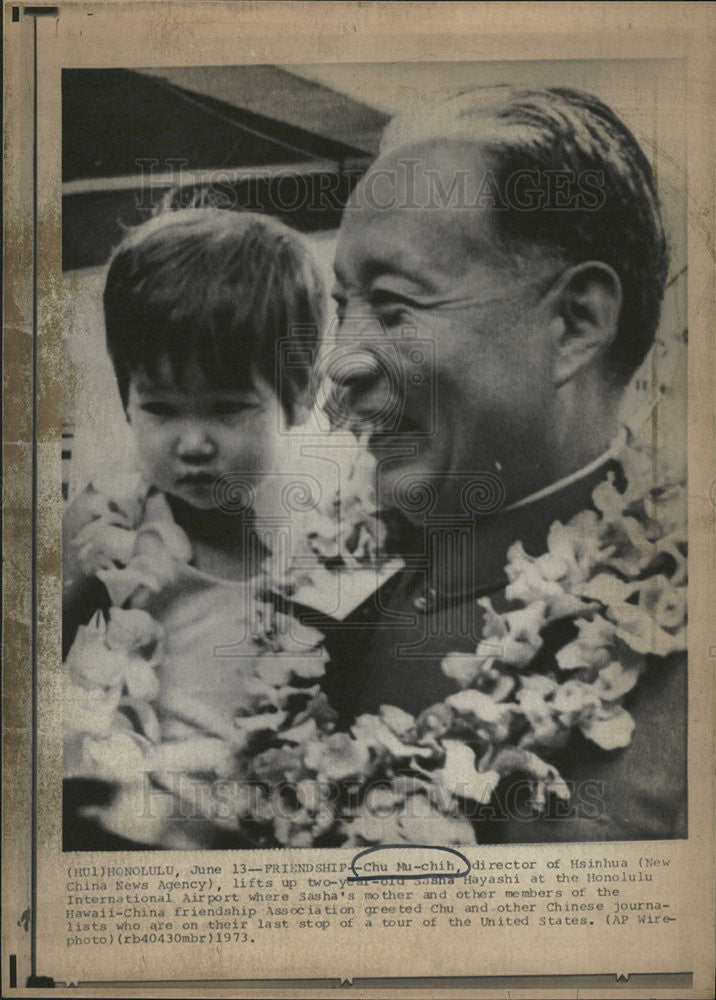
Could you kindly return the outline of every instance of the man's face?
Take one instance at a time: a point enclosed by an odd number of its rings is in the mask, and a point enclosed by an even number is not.
[[[525,494],[544,460],[543,432],[553,398],[550,339],[546,334],[548,317],[541,303],[546,271],[534,264],[517,269],[498,251],[490,211],[480,207],[465,207],[476,198],[482,178],[478,150],[470,143],[419,144],[380,159],[364,178],[345,213],[338,241],[334,295],[338,309],[337,366],[347,378],[342,404],[348,416],[361,423],[383,415],[383,434],[373,433],[370,446],[380,460],[381,507],[405,509],[411,483],[429,483],[430,492],[437,491],[440,512],[460,512],[465,485],[489,472],[507,504]],[[463,204],[439,204],[439,191],[447,192],[459,171],[468,171]],[[346,354],[355,347],[356,353],[353,371]]]

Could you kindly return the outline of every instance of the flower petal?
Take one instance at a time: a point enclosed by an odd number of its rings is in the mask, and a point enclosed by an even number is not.
[[[621,698],[635,687],[643,670],[644,661],[639,665],[632,665],[626,666],[616,659],[600,671],[594,686],[595,690],[603,701],[611,702]]]
[[[352,728],[352,732],[356,740],[360,741],[367,746],[387,751],[390,755],[399,760],[407,760],[415,757],[424,758],[433,757],[433,749],[404,743],[379,717],[368,714],[364,714],[358,717]]]
[[[478,657],[473,654],[467,654],[455,652],[451,652],[442,660],[441,669],[446,676],[454,679],[461,688],[466,688],[475,681],[479,674],[482,663],[491,657]]]
[[[309,744],[304,757],[307,766],[327,779],[340,780],[363,777],[367,774],[370,757],[367,745],[363,741],[352,739],[348,733],[335,733],[322,740]]]
[[[73,544],[79,547],[78,558],[84,572],[88,575],[94,575],[98,569],[107,569],[118,563],[125,565],[131,558],[136,536],[136,532],[109,523],[103,519],[98,519],[85,526],[75,537]]]
[[[483,728],[489,733],[492,741],[499,742],[507,738],[512,717],[512,710],[510,706],[502,702],[497,702],[488,695],[473,689],[469,689],[450,696],[446,699],[446,704],[460,716],[468,720],[472,725]]]
[[[190,562],[193,555],[192,546],[186,534],[177,524],[172,521],[157,520],[146,523],[138,530],[134,548],[134,554],[154,558],[165,552],[175,559],[181,562]]]
[[[390,705],[382,705],[379,710],[379,714],[381,719],[388,727],[393,732],[402,740],[408,742],[414,741],[417,737],[416,721],[414,717],[400,708]]]
[[[635,726],[635,722],[630,714],[620,706],[615,706],[612,710],[600,712],[580,723],[579,727],[585,736],[604,749],[611,750],[625,747],[630,744]]]
[[[128,651],[134,651],[152,646],[161,638],[163,630],[159,624],[146,611],[139,609],[125,609],[115,606],[110,609],[106,635],[106,643],[109,648],[119,648]]]
[[[96,575],[104,584],[107,589],[112,604],[122,607],[141,587],[155,592],[160,589],[159,581],[152,573],[145,569],[130,564],[127,568],[103,570],[98,571]]]
[[[440,781],[451,794],[482,803],[488,803],[500,779],[500,774],[491,770],[479,773],[474,765],[476,760],[474,751],[464,743],[454,740],[444,740],[445,760],[442,768],[434,772],[434,780]]]
[[[121,697],[121,689],[119,685],[105,689],[99,687],[87,688],[74,683],[66,677],[64,687],[64,695],[63,716],[65,733],[82,732],[100,734],[108,731],[111,725]]]
[[[83,752],[87,767],[86,774],[95,776],[101,780],[116,783],[127,783],[141,780],[145,769],[146,748],[148,744],[138,735],[126,732],[113,732],[99,739],[86,737],[83,742]]]

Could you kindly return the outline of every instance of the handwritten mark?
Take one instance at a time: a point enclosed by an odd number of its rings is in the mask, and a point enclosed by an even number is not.
[[[454,878],[464,877],[470,873],[471,865],[467,858],[454,848],[430,845],[387,844],[365,849],[357,854],[351,862],[352,875],[347,878],[348,882],[394,879]],[[395,854],[382,854],[397,851],[403,852],[400,857]]]

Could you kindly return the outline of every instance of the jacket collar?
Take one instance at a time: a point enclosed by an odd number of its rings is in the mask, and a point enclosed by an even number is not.
[[[611,470],[620,482],[622,474],[618,463],[610,455],[598,465],[593,464],[578,478],[572,477],[560,486],[543,492],[526,502],[521,502],[487,517],[480,517],[459,537],[452,539],[445,533],[436,537],[426,560],[428,595],[436,605],[501,589],[509,582],[506,573],[507,552],[514,543],[520,541],[529,555],[538,556],[546,551],[548,531],[555,521],[565,523],[581,511],[592,509],[592,492]]]
[[[500,589],[508,583],[505,568],[508,548],[520,540],[528,553],[537,556],[544,551],[549,529],[555,521],[566,522],[577,513],[590,507],[593,490],[612,470],[619,480],[621,472],[613,447],[608,452],[576,473],[494,514],[452,524],[428,522],[401,540],[400,552],[381,566],[337,573],[324,570],[314,574],[311,584],[302,586],[292,597],[292,603],[342,622],[382,587],[402,571],[414,579],[417,609],[425,611]]]

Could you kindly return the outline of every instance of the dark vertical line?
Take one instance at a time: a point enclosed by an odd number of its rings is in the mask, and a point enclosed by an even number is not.
[[[30,952],[31,974],[34,978],[37,974],[37,845],[38,823],[37,806],[38,788],[37,773],[38,757],[37,750],[38,708],[37,685],[37,633],[38,629],[37,556],[38,549],[37,540],[38,525],[37,508],[38,484],[38,449],[37,445],[38,411],[37,395],[38,379],[38,201],[37,193],[38,179],[38,89],[37,18],[33,17],[33,235],[33,306],[32,311],[33,327],[32,350],[32,457],[31,568],[31,652],[32,674],[32,787],[31,832],[32,853],[31,860],[31,903]]]

